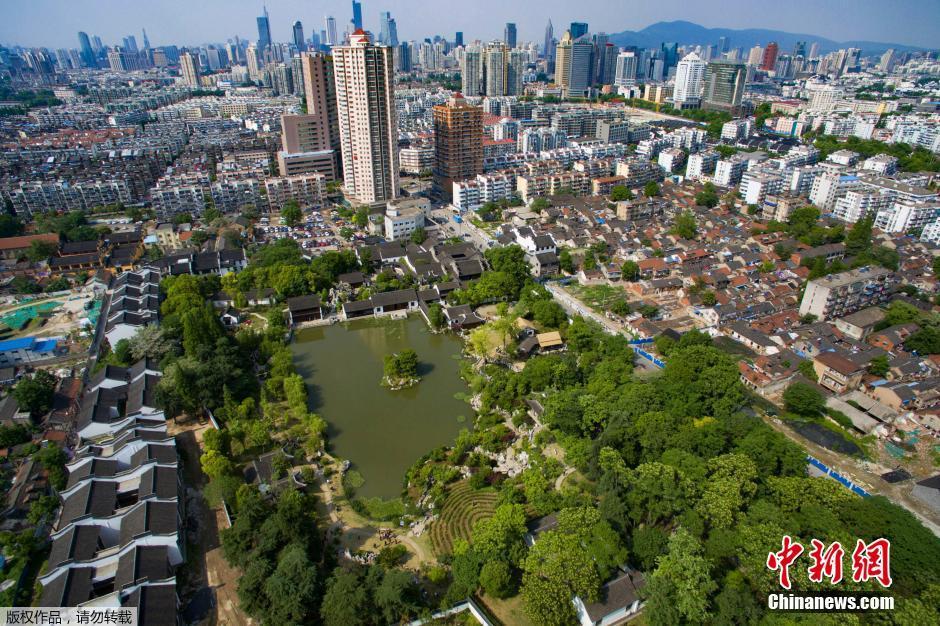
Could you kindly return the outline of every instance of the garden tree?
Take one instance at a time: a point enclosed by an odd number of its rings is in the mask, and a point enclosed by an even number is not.
[[[808,379],[814,382],[818,381],[818,376],[815,371],[815,369],[812,360],[802,360],[797,367],[799,373]]]
[[[17,216],[7,213],[0,213],[0,237],[9,237],[19,235],[24,232],[24,226]]]
[[[57,245],[50,242],[38,240],[34,240],[30,244],[29,248],[26,253],[26,258],[32,263],[48,260],[57,250]]]
[[[190,238],[190,243],[197,248],[201,248],[209,239],[209,235],[206,231],[199,229],[194,229]]]
[[[173,219],[173,224],[178,225],[192,223],[193,219],[192,215],[188,212],[183,212],[175,215]]]
[[[218,219],[222,217],[222,212],[213,205],[206,207],[203,213],[203,222],[207,224],[211,224]]]
[[[569,248],[563,248],[559,254],[559,266],[562,271],[566,273],[571,274],[575,272],[575,268]]]
[[[185,355],[194,357],[202,355],[213,347],[218,339],[222,338],[224,333],[219,320],[208,303],[205,303],[201,306],[187,310],[181,315],[182,329],[182,343]]]
[[[67,475],[66,476],[65,465],[67,458],[65,451],[54,444],[49,443],[34,454],[33,459],[40,464],[47,473],[50,484],[57,490],[61,490],[65,488]]]
[[[326,586],[326,591],[323,595],[323,602],[320,606],[320,616],[326,626],[357,626],[366,624],[368,617],[373,613],[368,591],[363,585],[357,572],[337,567]]]
[[[855,223],[845,237],[845,250],[847,255],[852,256],[856,256],[865,254],[871,251],[872,245],[872,230],[874,219],[874,215],[867,215]]]
[[[487,595],[497,598],[506,598],[512,595],[515,589],[513,583],[512,572],[508,563],[499,559],[486,561],[480,570],[479,579],[480,585]]]
[[[131,358],[135,362],[144,358],[152,359],[158,362],[174,350],[175,346],[173,341],[169,338],[164,330],[158,324],[144,325],[128,340]]]
[[[647,600],[645,615],[652,626],[670,626],[674,624],[706,622],[710,617],[710,596],[718,588],[711,576],[711,566],[704,556],[701,543],[684,528],[680,528],[669,538],[667,554],[659,559],[656,570],[647,579],[645,593]]]
[[[32,418],[36,419],[49,412],[52,406],[52,400],[57,381],[56,377],[44,370],[38,370],[31,376],[22,378],[13,389],[13,395],[17,402],[18,407],[22,410],[29,412]]]
[[[659,184],[654,181],[648,181],[644,187],[644,194],[647,198],[651,198],[660,195],[660,188]]]
[[[639,280],[640,276],[640,268],[638,262],[631,260],[626,260],[621,267],[621,275],[623,279],[632,282]]]
[[[704,487],[695,509],[712,528],[730,528],[737,516],[757,490],[757,467],[753,460],[745,454],[729,453],[712,459],[708,461],[709,481]]]
[[[50,293],[67,290],[71,288],[71,281],[67,278],[63,276],[60,276],[47,283],[44,290],[46,293]]]
[[[442,329],[446,324],[446,320],[443,311],[443,307],[438,303],[433,303],[428,308],[428,315],[431,326],[435,329]]]
[[[740,406],[744,399],[744,394],[736,364],[732,359],[713,347],[701,345],[693,345],[670,354],[660,385],[666,405],[676,414],[689,416],[710,415],[714,416],[728,414]]]
[[[629,314],[631,310],[629,303],[624,299],[618,299],[610,305],[610,311],[616,315],[625,316]]]
[[[303,219],[303,214],[297,202],[293,200],[290,200],[285,203],[280,212],[282,220],[287,226],[292,227],[296,226]]]
[[[226,456],[222,452],[213,450],[208,450],[200,456],[200,464],[203,471],[210,479],[214,479],[231,474],[235,471],[235,464]]]
[[[30,505],[27,515],[27,521],[34,526],[38,526],[43,520],[51,517],[59,509],[59,499],[55,496],[41,496]]]
[[[269,601],[269,609],[266,617],[276,623],[287,624],[308,623],[313,616],[318,599],[317,569],[307,556],[305,547],[300,544],[291,544],[279,555],[277,566],[271,575],[264,583],[264,589]]]
[[[611,188],[610,199],[615,202],[619,201],[632,200],[634,196],[631,190],[627,187],[623,185],[616,185]]]
[[[788,386],[783,395],[784,405],[787,410],[802,416],[813,417],[817,416],[824,412],[825,408],[825,402],[821,393],[814,387],[808,384],[797,381]]]
[[[651,572],[656,566],[657,559],[666,553],[669,536],[663,529],[655,526],[642,526],[634,529],[632,534],[631,555],[641,571]]]
[[[602,519],[598,510],[593,506],[583,506],[563,509],[557,515],[558,523],[557,532],[569,534],[578,538],[579,543],[590,558],[597,570],[600,581],[606,580],[612,576],[619,566],[627,561],[627,552],[621,539],[606,520]]]
[[[472,532],[472,547],[484,562],[499,559],[506,559],[513,565],[518,565],[521,561],[525,554],[525,548],[524,537],[526,533],[526,516],[523,507],[518,504],[505,503],[498,506],[492,517],[478,521],[474,524]]]
[[[427,235],[426,230],[422,227],[417,227],[412,233],[410,237],[411,242],[417,245],[421,244],[427,239]]]
[[[890,364],[887,355],[879,355],[872,358],[868,366],[868,372],[876,376],[884,377],[890,371]]]
[[[250,615],[267,615],[271,604],[265,591],[265,584],[268,580],[273,568],[271,562],[265,559],[257,559],[248,563],[237,583],[237,592],[241,609]]]
[[[415,616],[417,605],[417,590],[412,580],[412,573],[397,569],[385,570],[381,578],[381,582],[374,588],[373,595],[375,605],[382,617],[384,623],[391,624],[405,623]]]
[[[668,356],[672,350],[677,344],[676,340],[672,337],[664,334],[660,334],[655,337],[653,343],[658,354],[664,357]]]
[[[576,621],[575,613],[571,601],[572,596],[578,596],[586,603],[598,601],[601,581],[594,563],[580,543],[580,537],[576,534],[554,530],[542,534],[529,551],[524,562],[521,592],[525,613],[535,623],[548,626],[566,626]]]
[[[418,358],[416,352],[411,349],[405,349],[397,353],[390,355],[386,355],[384,359],[384,377],[390,381],[397,381],[410,380],[416,378],[418,374],[417,368],[418,362]]]
[[[904,347],[908,350],[913,351],[920,355],[930,355],[940,353],[940,330],[933,326],[925,326],[910,335],[904,342]]]
[[[717,297],[714,291],[709,290],[702,293],[701,297],[703,305],[711,307],[717,303]]]
[[[769,428],[755,428],[737,441],[737,451],[744,453],[754,461],[761,476],[796,476],[805,473],[805,451],[785,436]]]
[[[737,570],[733,570],[727,573],[720,586],[720,590],[715,596],[713,601],[716,623],[743,626],[756,623],[760,620],[762,609],[758,603],[744,576]]]
[[[671,232],[684,239],[694,239],[697,234],[697,223],[695,215],[690,211],[685,211],[677,216],[673,228]]]
[[[940,256],[934,256],[932,263],[932,270],[935,277],[940,277]]]
[[[357,210],[353,218],[353,222],[356,226],[360,228],[364,228],[368,226],[369,220],[369,213],[368,209],[364,207],[357,208]]]
[[[25,425],[19,424],[5,426],[0,426],[0,448],[6,449],[31,440],[31,435],[30,431]]]
[[[921,313],[919,309],[911,304],[900,300],[894,300],[888,306],[886,310],[884,319],[876,324],[875,330],[881,330],[888,327],[902,324],[913,323],[921,323]]]
[[[114,347],[113,354],[117,364],[127,367],[132,364],[134,360],[132,354],[130,341],[127,339],[120,339]]]
[[[703,190],[695,195],[695,200],[696,204],[712,208],[719,203],[719,197],[715,185],[710,182],[706,182],[703,188]]]
[[[465,539],[457,539],[454,543],[451,564],[452,583],[448,591],[447,598],[453,601],[464,599],[475,592],[479,585],[479,578],[482,566],[482,560],[480,556]]]
[[[545,327],[552,328],[557,328],[563,325],[567,319],[567,315],[564,310],[558,303],[553,300],[539,300],[532,304],[531,310],[533,320]]]
[[[629,515],[634,525],[656,525],[669,520],[677,516],[688,507],[690,497],[696,490],[680,471],[673,467],[656,462],[641,464],[629,473],[626,492],[622,497],[629,511]]]

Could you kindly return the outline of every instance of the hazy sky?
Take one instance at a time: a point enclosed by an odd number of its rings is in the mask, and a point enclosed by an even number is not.
[[[388,10],[396,20],[400,41],[442,33],[452,40],[454,31],[463,30],[465,41],[501,37],[504,22],[517,22],[519,41],[542,41],[546,21],[552,19],[557,37],[571,21],[587,21],[592,31],[616,32],[641,29],[657,21],[686,20],[708,27],[766,28],[819,35],[834,40],[871,40],[931,47],[940,46],[940,0],[785,0],[773,3],[751,0],[713,0],[692,2],[635,0],[363,0],[363,17],[366,28],[378,32],[378,12]],[[106,45],[119,42],[121,37],[133,33],[141,44],[141,27],[146,27],[152,45],[223,42],[235,35],[256,40],[255,17],[261,14],[262,2],[251,0],[0,0],[0,44],[76,48],[78,30],[101,36]],[[293,21],[302,20],[306,34],[324,28],[324,15],[335,15],[341,32],[351,18],[351,3],[347,0],[268,0],[273,39],[287,42]]]

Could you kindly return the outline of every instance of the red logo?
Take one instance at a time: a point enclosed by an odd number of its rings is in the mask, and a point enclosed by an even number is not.
[[[890,587],[892,583],[890,572],[890,543],[887,539],[879,538],[867,544],[862,540],[858,540],[852,555],[853,581],[858,582],[864,582],[873,578],[886,588]]]
[[[843,579],[843,562],[844,550],[839,542],[834,542],[826,549],[824,543],[816,539],[811,539],[812,548],[809,555],[813,562],[808,569],[809,578],[812,582],[821,583],[824,578],[829,578],[832,584],[838,584]]]
[[[781,586],[786,589],[791,589],[789,570],[790,565],[803,553],[804,549],[801,544],[793,542],[790,536],[785,535],[782,540],[782,549],[777,553],[772,552],[768,554],[767,561],[767,567],[774,571],[779,570],[779,581]]]
[[[867,543],[859,539],[852,554],[852,581],[857,582],[865,582],[874,579],[887,589],[892,583],[890,572],[890,540],[880,538]],[[825,543],[817,539],[811,539],[812,548],[808,555],[812,562],[807,570],[810,581],[820,583],[827,578],[833,586],[843,580],[843,559],[845,551],[839,542],[834,542],[827,547]],[[770,570],[779,572],[779,584],[785,589],[791,589],[790,567],[804,551],[804,547],[786,534],[782,539],[781,551],[768,553],[766,565]]]

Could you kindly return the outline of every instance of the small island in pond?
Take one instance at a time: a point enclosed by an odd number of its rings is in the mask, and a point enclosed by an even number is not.
[[[411,387],[421,381],[417,371],[418,359],[416,352],[411,349],[405,349],[399,352],[384,357],[384,373],[381,384],[392,390],[398,390]]]

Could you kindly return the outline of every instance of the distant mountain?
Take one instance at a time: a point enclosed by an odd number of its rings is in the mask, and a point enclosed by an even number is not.
[[[741,47],[746,50],[756,45],[765,45],[771,41],[776,41],[780,48],[781,53],[790,53],[797,41],[805,41],[808,49],[813,42],[819,42],[821,52],[828,52],[842,48],[854,47],[861,49],[863,55],[873,55],[882,53],[889,48],[893,48],[897,51],[918,51],[924,48],[901,44],[864,41],[852,41],[838,42],[815,35],[790,33],[782,31],[763,29],[741,29],[709,28],[685,21],[657,22],[639,31],[625,31],[610,35],[610,41],[620,46],[657,47],[664,42],[675,42],[681,45],[686,44],[717,45],[719,37],[728,37],[731,48]]]

